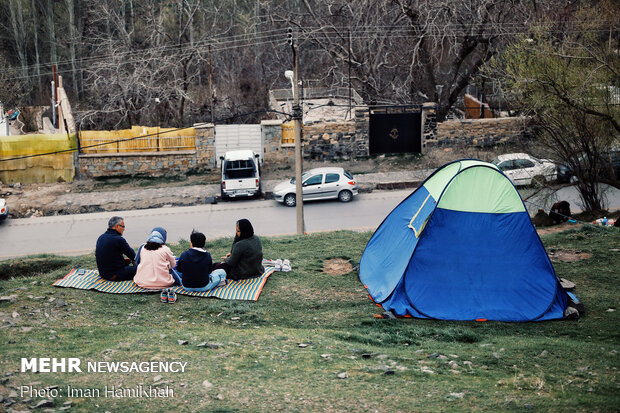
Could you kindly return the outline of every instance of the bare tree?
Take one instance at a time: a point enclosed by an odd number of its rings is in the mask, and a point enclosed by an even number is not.
[[[27,46],[26,31],[22,4],[22,0],[9,0],[9,6],[11,25],[13,33],[13,37],[14,47],[21,67],[22,75],[25,79],[28,75]]]
[[[508,36],[522,30],[530,12],[524,0],[501,1],[487,0],[377,0],[303,0],[303,12],[295,14],[282,3],[274,13],[282,22],[296,26],[301,36],[311,42],[317,50],[312,50],[312,60],[317,59],[328,67],[321,73],[327,73],[336,83],[345,84],[349,81],[349,65],[351,70],[351,82],[368,102],[414,103],[424,101],[439,102],[438,118],[442,119],[455,104],[472,78],[477,74],[482,64],[489,59]],[[305,62],[310,64],[310,57],[306,54]]]
[[[54,0],[47,0],[45,9],[47,20],[48,41],[50,60],[51,65],[56,65],[58,61],[55,21]]]
[[[617,158],[615,168],[611,157],[612,153],[618,153],[620,130],[620,57],[617,52],[618,36],[617,31],[610,36],[607,14],[601,12],[601,5],[589,5],[566,22],[559,20],[546,20],[536,24],[530,33],[521,37],[520,41],[510,46],[496,59],[490,62],[489,73],[503,80],[515,105],[524,113],[534,117],[539,125],[538,142],[546,146],[555,157],[569,166],[577,179],[576,185],[581,195],[584,207],[589,210],[599,210],[604,208],[603,200],[599,183],[605,183],[620,189],[617,173]]]

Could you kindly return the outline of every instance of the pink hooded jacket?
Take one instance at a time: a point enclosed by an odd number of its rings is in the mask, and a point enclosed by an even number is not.
[[[176,266],[175,258],[168,246],[163,245],[158,250],[149,250],[142,248],[140,255],[140,262],[137,268],[136,274],[133,281],[139,286],[143,288],[158,289],[170,287],[174,284],[174,280],[168,271]]]

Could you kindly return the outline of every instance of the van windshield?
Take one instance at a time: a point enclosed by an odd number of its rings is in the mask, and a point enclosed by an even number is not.
[[[246,159],[242,160],[234,160],[225,161],[224,167],[223,171],[225,179],[231,179],[256,178],[256,170],[254,161],[251,159]]]

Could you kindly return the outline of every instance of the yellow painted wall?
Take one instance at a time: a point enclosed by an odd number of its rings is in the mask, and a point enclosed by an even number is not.
[[[22,159],[5,161],[4,159],[52,152],[76,148],[76,135],[54,134],[50,135],[40,134],[30,134],[28,135],[20,135],[0,137],[0,180],[4,183],[47,183],[67,181],[72,181],[75,174],[73,159],[74,151],[64,153],[32,157]]]
[[[80,144],[82,153],[112,153],[135,152],[170,151],[181,150],[191,150],[195,149],[195,128],[189,128],[181,129],[135,126],[131,129],[107,131],[84,131],[80,132]]]

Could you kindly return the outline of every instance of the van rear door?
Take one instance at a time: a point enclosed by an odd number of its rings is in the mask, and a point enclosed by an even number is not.
[[[250,159],[232,160],[225,160],[223,164],[223,179],[226,183],[226,190],[242,190],[247,189],[256,190],[256,178],[257,180],[256,165],[254,159]]]

